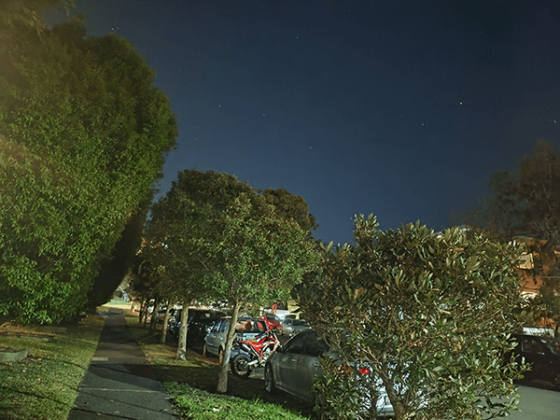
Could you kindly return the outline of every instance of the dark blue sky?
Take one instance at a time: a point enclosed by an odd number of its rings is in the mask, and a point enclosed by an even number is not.
[[[165,194],[181,170],[192,168],[232,173],[255,188],[282,188],[304,197],[320,225],[314,237],[337,243],[350,242],[353,215],[375,213],[383,229],[395,229],[401,224],[418,220],[437,231],[455,222],[453,215],[466,212],[476,204],[479,197],[490,194],[487,185],[492,173],[501,169],[515,170],[518,159],[531,152],[536,139],[547,139],[560,147],[560,1],[504,1],[292,0],[76,0],[78,10],[85,13],[89,35],[103,35],[113,30],[131,42],[157,72],[156,84],[168,95],[179,124],[178,148],[168,155],[160,188]]]

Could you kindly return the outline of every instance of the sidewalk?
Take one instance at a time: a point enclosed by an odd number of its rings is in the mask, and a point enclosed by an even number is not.
[[[80,392],[74,403],[74,407],[69,415],[68,420],[88,420],[92,419],[101,420],[113,419],[148,420],[176,420],[180,417],[175,413],[163,385],[155,380],[151,369],[137,342],[129,332],[122,309],[110,308],[110,312],[106,320],[95,354],[80,386]]]

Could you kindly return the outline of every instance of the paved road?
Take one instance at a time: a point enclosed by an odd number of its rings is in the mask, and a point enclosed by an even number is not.
[[[162,384],[154,380],[153,373],[135,339],[129,332],[122,309],[111,308],[99,341],[95,354],[80,386],[80,392],[69,415],[68,420],[88,420],[92,419],[101,420],[116,419],[139,420],[175,420],[179,418],[175,413]]]
[[[560,420],[560,392],[525,386],[520,386],[519,389],[520,396],[519,411],[514,412],[506,419],[513,420]]]

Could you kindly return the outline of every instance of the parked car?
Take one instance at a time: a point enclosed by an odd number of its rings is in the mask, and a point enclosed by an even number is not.
[[[161,308],[156,312],[155,317],[156,315],[156,322],[158,323],[162,323],[164,319],[167,308]]]
[[[306,320],[292,319],[286,319],[282,324],[281,330],[281,334],[284,335],[292,336],[300,332],[310,328],[309,324]]]
[[[308,329],[294,336],[271,355],[265,367],[265,388],[267,392],[272,393],[279,389],[288,393],[308,403],[313,404],[316,396],[313,391],[313,382],[323,374],[319,357],[327,353],[334,355],[327,344],[322,340],[314,330]],[[385,391],[381,387],[376,407],[379,416],[394,416],[394,411]],[[369,409],[369,407],[361,407],[358,414]],[[363,374],[368,374],[369,370],[364,370]]]
[[[560,343],[552,338],[522,334],[513,334],[512,337],[517,343],[514,352],[517,360],[525,359],[525,363],[531,364],[531,370],[526,372],[522,381],[551,388],[560,389]]]
[[[189,309],[187,335],[187,347],[195,349],[202,349],[204,344],[204,339],[216,321],[223,316],[222,312],[204,309]],[[170,316],[168,332],[172,336],[178,338],[181,321],[181,317],[182,309],[174,309]]]
[[[203,355],[207,355],[209,354],[217,356],[220,364],[221,364],[224,354],[227,335],[231,317],[223,317],[215,322],[207,336],[205,337],[203,351]],[[236,337],[241,340],[250,341],[256,341],[257,337],[267,331],[267,327],[264,320],[256,318],[241,318],[237,320],[236,329]]]

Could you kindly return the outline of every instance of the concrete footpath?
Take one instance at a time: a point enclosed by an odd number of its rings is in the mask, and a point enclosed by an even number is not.
[[[115,308],[110,308],[97,348],[89,368],[80,385],[79,394],[69,415],[68,420],[87,420],[94,419],[175,420],[180,418],[174,411],[165,389],[161,383],[155,380],[151,367],[147,363],[146,359],[137,342],[128,330],[123,311]]]
[[[510,420],[560,420],[560,392],[526,386],[519,386],[520,401],[518,407],[520,411],[513,411],[507,419]]]

